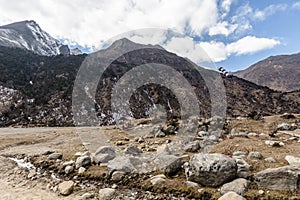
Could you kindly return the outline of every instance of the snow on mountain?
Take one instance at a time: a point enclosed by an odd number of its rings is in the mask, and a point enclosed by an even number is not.
[[[42,30],[38,24],[34,21],[22,21],[2,26],[0,26],[0,46],[4,46],[11,47],[21,48],[29,50],[35,52],[36,54],[48,56],[59,55],[59,54],[68,55],[70,54],[70,50],[67,45],[64,45],[59,41],[51,36],[46,32]]]

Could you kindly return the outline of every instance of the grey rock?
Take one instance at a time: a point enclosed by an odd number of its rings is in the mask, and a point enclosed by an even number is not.
[[[70,166],[75,164],[75,161],[71,160],[72,161],[67,161],[63,163],[63,167]]]
[[[284,123],[280,124],[277,126],[277,130],[283,130],[292,131],[297,129],[297,126],[295,124],[291,124]]]
[[[266,139],[265,144],[271,147],[279,147],[284,146],[284,143],[279,141],[273,141],[267,140]]]
[[[115,194],[116,193],[116,189],[108,188],[103,188],[105,189],[100,189],[99,192],[99,200],[111,200]]]
[[[233,128],[230,133],[230,136],[233,137],[246,137],[247,139],[248,135],[246,132],[241,132],[237,130],[234,128]]]
[[[81,195],[81,200],[85,200],[94,198],[95,195],[91,193],[83,193],[85,194]]]
[[[143,153],[142,149],[139,148],[135,146],[130,146],[126,148],[124,152],[126,153],[124,154],[128,154],[136,156],[141,154],[142,153]]]
[[[233,156],[245,156],[246,154],[246,152],[242,151],[235,151],[234,153],[233,151]]]
[[[73,172],[74,171],[74,167],[72,166],[66,166],[64,172],[65,170],[65,174],[69,174]]]
[[[262,159],[263,157],[261,153],[259,152],[249,152],[248,157],[246,158],[251,159]]]
[[[231,191],[236,193],[240,195],[242,195],[246,192],[249,187],[249,181],[245,179],[241,178],[239,178],[231,182],[225,184],[221,187],[220,192],[222,195],[226,193]]]
[[[297,166],[298,164],[300,168],[300,157],[298,157],[287,155],[285,158],[286,161],[291,165],[296,164]]]
[[[80,168],[81,167],[87,167],[91,165],[91,157],[86,155],[87,156],[82,156],[77,158],[75,165],[76,165],[76,169]]]
[[[96,164],[105,163],[106,163],[111,160],[115,158],[115,155],[105,154],[99,154],[95,156],[95,154],[93,158],[93,159]]]
[[[253,132],[249,133],[248,132],[248,137],[258,137],[258,134]]]
[[[197,152],[201,147],[199,141],[195,141],[191,142],[184,147],[183,148],[185,152]]]
[[[157,156],[154,161],[159,169],[164,172],[167,176],[172,176],[176,174],[179,170],[181,170],[182,163],[180,157],[173,155],[163,154],[161,154]]]
[[[206,131],[199,131],[198,134],[199,137],[205,137],[209,135],[210,134]]]
[[[59,193],[66,196],[72,193],[74,188],[75,183],[72,181],[65,181],[63,182],[58,185],[58,189]]]
[[[48,158],[49,160],[53,160],[62,159],[63,155],[60,153],[53,153],[49,155]]]
[[[199,184],[191,181],[186,181],[186,185],[189,187],[193,187],[196,188],[200,187]]]
[[[111,180],[117,182],[121,181],[124,177],[125,176],[125,172],[121,171],[114,171],[111,176]]]
[[[270,157],[263,159],[268,162],[273,163],[277,162],[273,157]]]
[[[200,184],[206,186],[216,187],[233,180],[236,176],[238,167],[234,159],[228,157],[222,154],[205,154],[199,153],[201,154],[196,154],[191,157],[187,166],[185,166],[185,170],[186,176],[189,181],[192,181]]]
[[[100,147],[96,150],[95,155],[100,154],[106,154],[115,155],[115,153],[116,153],[114,148],[110,146],[102,146]]]
[[[83,174],[86,170],[86,168],[82,167],[81,166],[78,170],[78,174]]]
[[[111,160],[115,158],[116,157],[116,153],[114,148],[110,146],[101,146],[103,147],[99,147],[94,154],[93,157],[94,162],[98,164],[101,163],[106,163]]]
[[[218,199],[219,200],[245,200],[247,199],[239,195],[234,192],[229,192],[225,194]]]
[[[269,168],[267,169],[254,174],[254,179],[257,184],[261,187],[274,190],[295,190],[299,188],[300,188],[300,179],[299,181],[300,173],[300,169],[299,165],[288,165],[290,166],[285,166],[277,168]]]
[[[150,181],[152,185],[156,185],[164,183],[166,180],[165,179],[160,177],[155,177],[157,178],[152,178]]]
[[[129,158],[125,157],[117,157],[114,159],[109,161],[107,166],[110,173],[110,174],[115,171],[122,171],[126,173],[136,172],[136,169],[131,162],[131,160]]]
[[[160,130],[158,130],[155,134],[154,136],[157,137],[164,137],[167,135],[165,133]]]

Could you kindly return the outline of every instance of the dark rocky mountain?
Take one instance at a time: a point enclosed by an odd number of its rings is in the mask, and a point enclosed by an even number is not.
[[[57,55],[61,54],[66,55],[70,54],[70,50],[67,45],[64,45],[59,41],[51,36],[46,32],[42,30],[36,22],[31,20],[32,21],[23,21],[10,24],[2,26],[0,26],[0,46],[13,47],[25,49],[33,52],[40,55],[50,56]]]
[[[21,125],[65,126],[73,124],[72,101],[72,92],[77,73],[82,63],[88,55],[62,55],[49,57],[37,55],[25,50],[18,48],[0,47],[0,93],[1,97],[0,108],[0,126]],[[95,107],[100,124],[110,123],[113,114],[111,110],[111,90],[127,72],[142,64],[152,63],[168,65],[184,76],[193,87],[199,103],[200,115],[206,117],[210,117],[211,109],[210,94],[204,80],[192,63],[185,59],[156,46],[137,44],[125,39],[114,42],[109,48],[95,53],[95,58],[121,50],[130,45],[142,48],[122,55],[112,62],[100,78],[97,88]],[[227,116],[246,116],[254,112],[262,112],[267,115],[289,112],[294,113],[300,113],[300,92],[283,93],[274,91],[266,87],[260,86],[250,82],[234,76],[222,77],[226,89],[227,101]],[[148,111],[155,104],[160,104],[166,109],[169,116],[175,115],[180,117],[178,100],[172,91],[165,87],[155,84],[147,84],[140,87],[130,96],[130,107],[134,117],[138,118],[148,116]],[[215,72],[200,68],[204,75]],[[82,88],[86,89],[84,81]]]
[[[272,56],[255,64],[244,70],[233,73],[237,76],[255,83],[259,85],[266,86],[272,89],[280,91],[291,91],[300,89],[300,53],[290,55],[286,55]]]

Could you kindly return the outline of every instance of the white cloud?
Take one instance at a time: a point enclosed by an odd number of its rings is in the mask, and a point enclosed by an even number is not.
[[[8,1],[4,0],[0,0],[1,5],[0,10],[1,16],[6,16],[5,20],[0,19],[0,24],[28,19],[32,19],[37,21],[45,31],[49,32],[53,36],[78,42],[79,45],[86,46],[100,46],[102,42],[120,33],[142,28],[161,28],[165,29],[169,28],[182,33],[189,33],[195,35],[199,35],[216,23],[218,15],[217,0],[188,0],[180,1],[158,0],[77,0],[76,1],[62,0],[57,1],[51,0],[35,1],[37,0],[12,0]]]
[[[231,34],[238,28],[238,24],[230,24],[226,21],[224,21],[217,23],[217,24],[209,29],[209,33],[207,33],[211,36],[218,35],[223,35],[227,36]]]
[[[226,46],[226,49],[229,54],[243,55],[255,53],[259,51],[272,48],[275,46],[280,44],[280,41],[274,39],[264,38],[259,38],[252,36],[247,36],[243,38],[242,38],[235,42],[231,43]]]
[[[251,20],[262,20],[278,11],[286,9],[285,4],[271,5],[262,10],[254,10],[247,4],[240,6],[235,10],[232,10],[232,4],[238,0],[184,0],[180,1],[160,0],[79,0],[72,1],[66,0],[55,1],[53,0],[42,0],[38,1],[34,0],[12,0],[8,1],[4,0],[0,0],[0,24],[6,24],[12,22],[30,19],[36,20],[41,26],[41,28],[48,32],[53,36],[62,39],[65,44],[74,45],[78,44],[84,47],[88,47],[94,50],[107,45],[106,41],[115,35],[114,40],[123,37],[127,37],[135,42],[147,44],[159,44],[165,48],[182,56],[187,57],[198,63],[204,60],[209,60],[208,56],[215,62],[226,60],[231,55],[240,55],[253,53],[276,46],[281,43],[277,40],[265,38],[257,38],[253,36],[248,36],[227,45],[224,41],[207,41],[195,42],[193,37],[202,38],[202,35],[214,36],[218,35],[229,36],[234,35],[234,38],[239,38],[248,31],[252,29]],[[170,34],[167,30],[172,30],[180,34]],[[300,2],[293,4],[293,7],[299,7]],[[137,32],[131,30],[142,29]],[[156,29],[146,29],[148,28],[158,28]]]
[[[296,9],[300,9],[300,1],[296,2],[291,6]]]
[[[284,11],[286,10],[288,6],[285,4],[274,4],[270,5],[264,9],[262,10],[256,10],[253,14],[253,19],[260,20],[265,20],[266,18],[267,17],[274,14],[275,13],[279,11]]]
[[[226,60],[229,56],[234,55],[244,55],[256,53],[260,51],[272,48],[275,46],[280,44],[280,41],[274,39],[264,38],[259,38],[252,36],[246,36],[234,42],[227,44],[225,44],[222,42],[213,41],[209,42],[196,42],[190,37],[174,37],[163,47],[168,50],[176,53],[181,56],[190,58],[193,62],[199,63],[205,61],[209,61],[218,62]]]
[[[221,7],[223,12],[221,16],[223,18],[227,16],[230,11],[230,9],[233,2],[234,4],[235,0],[223,0],[221,3]]]

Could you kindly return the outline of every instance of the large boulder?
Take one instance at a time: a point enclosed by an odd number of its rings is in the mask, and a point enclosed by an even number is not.
[[[257,184],[261,187],[274,190],[295,190],[300,188],[300,165],[288,165],[290,166],[285,166],[277,168],[269,168],[267,169],[254,174],[254,179]]]
[[[154,158],[154,163],[155,163],[159,170],[163,171],[167,176],[172,176],[176,174],[177,172],[181,170],[182,162],[180,157],[173,155],[165,154],[161,154],[157,156],[155,160]]]
[[[94,154],[93,157],[94,162],[98,164],[99,163],[106,163],[111,160],[115,158],[116,157],[116,153],[114,148],[109,146],[101,146],[103,147],[99,147]]]
[[[237,171],[238,167],[234,159],[228,157],[222,154],[207,154],[199,153],[201,154],[196,154],[191,157],[189,161],[188,165],[185,165],[185,171],[187,179],[194,182],[198,183],[204,186],[216,187],[233,180],[237,175]]]
[[[136,172],[137,170],[131,162],[131,160],[127,157],[117,157],[114,159],[109,161],[107,166],[110,173],[111,174],[115,171],[121,171],[127,173]]]

